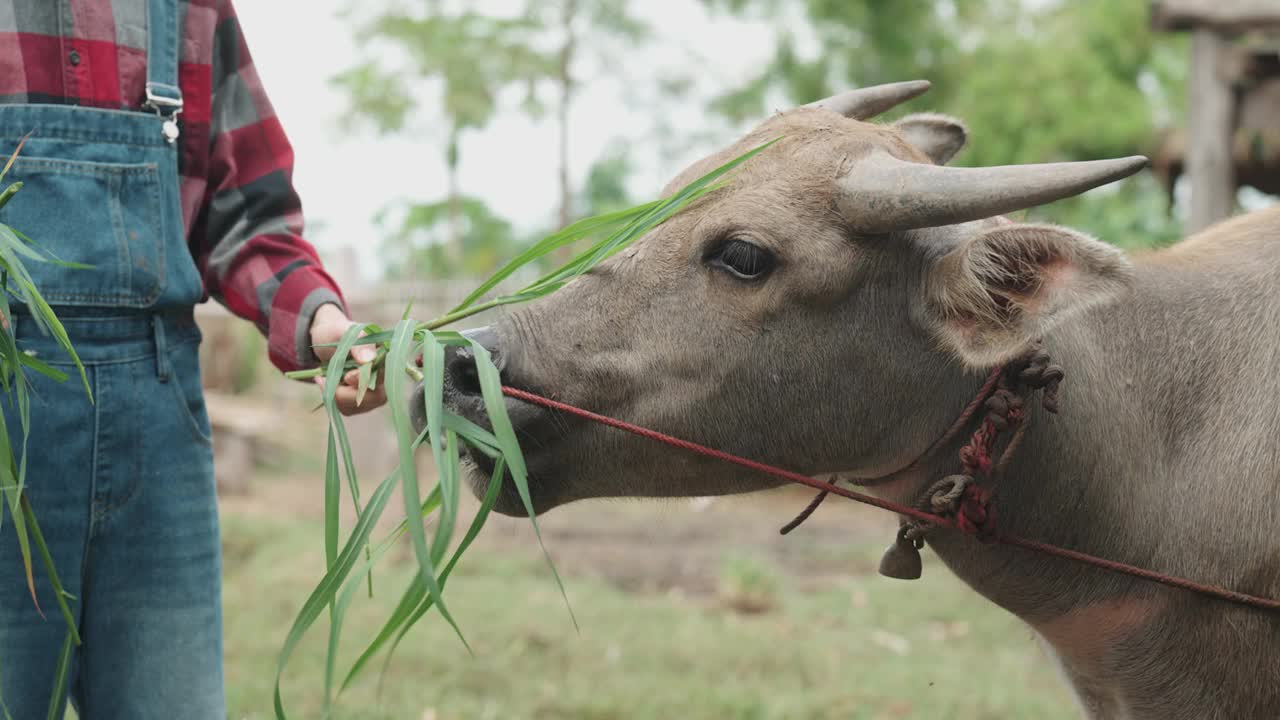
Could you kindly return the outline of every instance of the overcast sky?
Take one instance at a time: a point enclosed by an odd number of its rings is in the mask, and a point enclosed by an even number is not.
[[[236,7],[260,74],[297,154],[295,179],[311,229],[308,236],[328,259],[343,245],[358,247],[362,274],[369,279],[377,274],[374,260],[379,238],[372,216],[393,199],[409,196],[426,201],[443,198],[446,188],[440,137],[380,138],[367,134],[345,135],[338,128],[344,98],[328,84],[331,78],[357,61],[350,24],[339,15],[351,0],[309,0],[305,5],[277,0],[237,0]],[[688,52],[700,55],[701,89],[687,107],[666,108],[674,134],[692,138],[718,127],[702,144],[682,150],[684,157],[656,158],[638,169],[631,186],[639,194],[653,194],[688,161],[738,134],[707,116],[704,99],[712,93],[734,87],[767,61],[773,46],[773,30],[763,24],[709,16],[699,0],[634,2],[636,14],[662,24],[659,36],[625,55],[626,72],[665,72],[664,67],[688,63]],[[525,118],[514,102],[486,129],[467,134],[462,147],[461,189],[486,200],[495,211],[524,231],[550,226],[557,207],[555,127]],[[622,137],[636,144],[651,127],[650,118],[623,103],[623,89],[606,67],[603,80],[591,83],[577,100],[571,117],[573,178],[580,183],[590,165],[612,142]],[[516,4],[510,0],[479,0],[479,8],[501,12]]]

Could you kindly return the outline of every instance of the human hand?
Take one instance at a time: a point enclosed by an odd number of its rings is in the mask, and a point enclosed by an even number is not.
[[[316,357],[326,364],[337,349],[329,345],[338,342],[349,327],[354,324],[338,306],[333,304],[324,304],[318,308],[313,318],[309,333]],[[381,377],[375,377],[375,387],[368,389],[361,401],[357,403],[358,387],[358,370],[351,370],[345,374],[335,396],[337,407],[341,413],[348,416],[363,413],[384,405],[387,399]],[[369,363],[376,357],[376,351],[374,345],[356,345],[351,348],[351,356],[359,364]],[[315,377],[315,383],[323,389],[325,382],[325,377]]]

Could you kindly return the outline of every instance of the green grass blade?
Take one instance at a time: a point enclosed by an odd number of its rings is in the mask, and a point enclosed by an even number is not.
[[[666,199],[654,204],[651,210],[636,219],[620,230],[570,261],[565,265],[540,279],[517,294],[523,294],[544,285],[561,282],[584,273],[600,261],[647,233],[691,203],[714,189],[716,183],[728,173],[762,152],[782,138],[775,138],[718,167],[688,184]]]
[[[357,406],[362,405],[365,396],[367,392],[373,384],[373,363],[366,363],[360,366],[358,373],[358,381],[356,401]]]
[[[54,566],[53,560],[30,504],[25,494],[21,497],[22,512],[30,530],[33,541],[39,553],[58,605],[70,634],[77,646],[81,644],[76,621],[67,602],[68,594],[61,583]]]
[[[483,452],[496,460],[501,457],[501,453],[497,451],[498,441],[493,434],[468,420],[452,413],[446,413],[443,419],[443,425],[445,429],[455,433],[467,440],[472,447]]]
[[[355,511],[358,515],[360,511],[360,491],[348,434],[345,427],[345,422],[336,403],[336,393],[342,383],[346,370],[346,362],[354,345],[364,342],[360,336],[365,326],[358,323],[347,328],[340,340],[333,356],[328,361],[323,397],[330,424],[331,431],[335,433]]]
[[[336,393],[342,382],[351,348],[361,341],[361,334],[367,326],[363,324],[356,323],[346,329],[326,367],[326,375],[324,391],[322,395],[329,421],[331,441],[336,437],[338,453],[342,459],[354,511],[358,518],[361,512],[361,494],[352,451],[344,420],[336,403]],[[338,523],[337,507],[339,491],[335,490],[332,520],[336,534]],[[369,595],[373,594],[373,581],[371,573],[368,577]],[[330,499],[326,493],[326,502]]]
[[[433,606],[431,599],[420,592],[412,596],[407,592],[393,619],[395,623],[389,621],[371,644],[352,667],[342,685],[343,690],[347,689],[369,661],[375,656],[386,642],[394,634],[395,638],[388,652],[380,677],[385,677],[385,670],[398,645],[408,632]],[[496,460],[487,491],[467,532],[442,572],[440,580],[443,587],[462,556],[469,548],[486,522],[501,490],[503,477],[506,472],[505,461],[499,456]],[[412,612],[401,617],[405,605],[411,605]],[[416,602],[416,607],[412,607],[410,600]]]
[[[73,648],[72,635],[69,631],[65,637],[56,668],[54,679],[54,687],[46,716],[47,720],[63,720],[71,657]]]
[[[603,239],[558,269],[521,291],[516,295],[536,295],[545,294],[551,286],[558,287],[564,283],[588,271],[602,260],[619,251],[635,240],[643,236],[710,190],[704,189],[690,192],[682,191],[662,202],[652,210],[613,234]]]
[[[21,365],[37,372],[57,382],[65,382],[68,376],[63,372],[51,366],[37,358],[24,352],[18,352],[18,358]]]
[[[19,142],[15,149],[2,169],[0,169],[0,180],[3,180],[15,162],[22,148],[30,137],[32,133],[28,132]]]
[[[11,387],[9,379],[10,372],[21,364],[20,354],[24,354],[19,351],[12,328],[12,313],[8,298],[8,293],[0,288],[0,316],[8,323],[8,328],[0,329],[0,386],[7,395],[10,391]],[[7,274],[0,270],[4,277],[0,284],[7,283]],[[15,372],[15,378],[20,374]]]
[[[410,434],[411,423],[407,405],[401,402],[392,402],[390,407],[399,450],[401,480],[406,516],[412,518],[416,509],[420,507],[422,500],[417,479],[417,470],[413,455]],[[429,592],[443,616],[470,653],[470,647],[443,601],[430,551],[421,522],[410,522],[408,528],[420,569]],[[391,397],[407,397],[404,386],[406,376],[400,369],[407,365],[412,347],[416,326],[413,320],[402,320],[396,327],[387,362],[391,370],[386,377],[386,389]],[[437,452],[437,445],[440,441],[437,435],[431,438],[433,457]]]
[[[16,182],[0,191],[0,210],[20,191],[23,186],[23,182]]]
[[[372,658],[403,624],[416,622],[431,606],[421,574],[417,573],[404,593],[396,609],[384,624],[375,638],[352,667],[340,690],[344,691]],[[505,462],[496,447],[497,440],[492,434],[467,420],[451,413],[446,412],[443,419],[443,427],[448,431],[467,438],[472,448],[494,459],[496,478],[503,475],[497,468],[505,468]],[[474,521],[466,536],[441,575],[441,585],[466,548],[471,544],[483,523],[482,519],[478,524]],[[431,495],[439,506],[441,486],[437,485]],[[402,533],[406,528],[403,520],[395,532]],[[482,501],[482,508],[486,517],[489,511]],[[423,517],[431,510],[424,504]],[[495,494],[501,485],[490,490]],[[408,620],[412,613],[413,620]]]
[[[345,691],[352,680],[359,671],[410,614],[427,592],[425,583],[420,572],[415,572],[399,603],[368,648],[362,653],[340,687],[339,692]],[[419,519],[424,518],[439,508],[442,500],[438,485],[422,506]],[[402,521],[382,543],[389,543],[403,536],[407,532],[408,524],[407,519]]]
[[[5,491],[5,497],[14,526],[19,545],[19,549],[29,593],[38,612],[43,616],[43,612],[40,608],[34,582],[33,563],[26,521],[21,509],[21,495],[14,474],[11,470],[6,469],[0,476],[0,483],[4,483]],[[6,441],[4,450],[8,450]]]
[[[397,527],[377,545],[369,559],[352,573],[352,577],[343,589],[338,601],[339,615],[339,628],[330,636],[330,658],[336,657],[337,647],[336,635],[340,634],[341,618],[345,617],[346,609],[360,586],[360,578],[368,574],[381,557],[402,538],[407,529],[407,521],[401,521]],[[432,493],[422,507],[419,518],[424,518],[439,508],[441,500],[439,491]],[[331,688],[332,668],[327,666],[326,685],[326,696]],[[421,573],[415,573],[414,583],[424,588],[418,581]],[[340,691],[346,689],[345,681]],[[411,605],[404,612],[412,611]],[[399,607],[394,615],[401,612]],[[406,604],[403,598],[401,604]]]
[[[352,572],[352,576],[341,592],[332,612],[324,678],[323,715],[327,718],[331,713],[333,698],[333,681],[340,644],[342,630],[347,611],[356,593],[362,586],[361,579],[370,577],[374,566],[403,534],[405,528],[403,522],[400,527],[369,553],[364,563]],[[423,508],[423,517],[430,512],[427,506],[433,504],[430,497]],[[439,502],[439,494],[432,494],[437,507]]]
[[[38,612],[43,616],[43,612],[40,607],[34,581],[33,564],[25,506],[26,502],[21,475],[14,458],[5,416],[0,412],[0,483],[5,489],[4,494],[14,526],[29,593]],[[26,434],[24,430],[24,444]]]
[[[354,597],[354,593],[343,591],[336,602],[330,606],[330,621],[324,673],[322,700],[322,718],[328,719],[331,715],[333,700],[332,683],[335,670],[337,655],[339,651],[343,624],[350,601]],[[371,564],[373,558],[369,557],[365,564]],[[358,583],[348,587],[359,587]],[[357,573],[357,578],[364,576]]]
[[[278,658],[273,699],[273,707],[278,720],[287,719],[281,695],[281,680],[288,662],[301,639],[323,611],[329,605],[349,575],[392,494],[400,475],[398,469],[386,477],[375,490],[332,567],[328,569],[299,611],[287,635]]]
[[[447,455],[444,465],[445,473],[438,482],[438,486],[442,487],[442,495],[444,499],[444,511],[437,526],[437,547],[447,549],[448,543],[452,538],[453,529],[459,509],[461,488],[461,479],[459,445],[459,437],[453,432],[445,429],[445,448]]]
[[[428,439],[437,476],[437,486],[442,489],[443,509],[433,540],[431,556],[432,566],[437,565],[443,558],[456,516],[457,508],[445,486],[449,479],[442,426],[443,408],[444,347],[437,342],[430,331],[423,331],[423,340],[420,346],[424,381],[423,386]]]
[[[373,568],[381,558],[405,532],[406,522],[402,520],[398,527],[371,551],[366,542],[366,560],[351,573],[339,595],[336,604],[331,604],[331,618],[324,679],[323,712],[326,717],[331,713],[333,697],[332,688],[337,656],[339,650],[342,630],[347,611],[356,593],[362,585],[362,581],[371,578]],[[423,505],[421,516],[425,517],[440,505],[439,493],[433,493]]]
[[[358,344],[384,344],[389,342],[394,335],[394,331],[375,329],[377,326],[370,324],[365,326],[367,334],[361,336]],[[336,348],[339,342],[332,342],[330,343],[321,343],[311,346],[314,348],[324,348],[329,347]]]
[[[18,295],[28,306],[32,313],[32,317],[43,332],[51,334],[65,353],[72,359],[79,373],[82,382],[91,402],[93,401],[92,391],[88,382],[86,372],[62,324],[52,309],[39,293],[24,268],[11,251],[0,246],[0,259],[6,263],[13,274],[13,280],[18,284],[21,291]]]
[[[326,569],[332,569],[338,554],[340,482],[336,449],[336,441],[331,427],[328,433],[325,472],[324,538],[326,563]]]
[[[484,402],[499,447],[502,451],[518,493],[533,526],[538,542],[568,610],[575,629],[578,625],[562,581],[543,542],[528,488],[528,475],[521,450],[506,408],[505,397],[502,393],[500,375],[487,350],[480,344],[473,341],[472,346],[475,356],[475,362]]]
[[[37,249],[45,256],[43,261],[63,267],[73,269],[91,269],[95,266],[76,262],[62,260],[52,251],[36,242],[16,228],[8,228],[26,244]]]
[[[38,262],[48,262],[52,264],[68,265],[58,260],[56,256],[41,246],[36,245],[24,241],[15,230],[4,224],[0,224],[0,242],[16,253]]]
[[[326,569],[332,571],[337,558],[338,550],[340,490],[341,482],[339,477],[336,442],[331,425],[327,435],[327,444],[325,474],[324,526]],[[322,714],[325,718],[329,717],[331,697],[328,681],[331,675],[337,637],[341,628],[341,612],[331,603],[329,608],[330,612],[330,650],[326,660],[325,691],[323,697]]]
[[[25,481],[27,469],[28,449],[30,434],[30,402],[28,385],[25,376],[16,373],[14,385],[18,403],[22,442],[22,454],[18,464],[18,483],[20,491],[25,492]],[[4,433],[8,438],[8,431],[3,422],[0,422],[0,433]]]
[[[699,198],[720,186],[715,183],[726,174],[768,147],[775,139],[719,167],[689,184],[668,198],[614,214],[620,216],[633,216],[632,220],[619,230],[594,245],[562,266],[515,293],[478,305],[469,304],[497,283],[484,283],[479,294],[473,292],[463,304],[446,315],[426,323],[426,327],[434,329],[491,308],[535,299],[556,290],[569,280],[588,271],[602,260],[620,251]]]
[[[474,290],[449,313],[455,313],[468,307],[485,294],[522,267],[550,253],[559,248],[617,225],[631,221],[635,217],[646,213],[660,202],[655,201],[640,206],[579,220],[534,244],[506,264],[487,280]]]

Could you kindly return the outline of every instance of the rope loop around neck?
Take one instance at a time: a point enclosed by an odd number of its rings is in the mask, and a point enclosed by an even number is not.
[[[969,532],[958,520],[841,487],[832,483],[751,460],[596,413],[516,388],[505,386],[501,390],[509,397],[620,430],[680,449],[819,490],[821,494],[811,504],[815,509],[821,498],[833,494],[939,527]],[[996,532],[988,539],[992,543],[1016,547],[1135,577],[1230,602],[1268,611],[1280,613],[1280,599],[1263,597],[1202,583],[1026,538]],[[1062,379],[1062,370],[1045,362],[1038,376],[1045,379],[1042,388],[1047,390],[1042,400],[1047,410],[1057,411],[1057,385]],[[1002,369],[998,369],[984,386],[994,385]],[[967,421],[974,408],[967,408],[961,417]],[[1033,361],[1028,367],[1036,365],[1033,354]]]

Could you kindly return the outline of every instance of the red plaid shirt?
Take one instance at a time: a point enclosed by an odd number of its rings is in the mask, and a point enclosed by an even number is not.
[[[325,300],[343,304],[338,286],[324,270],[313,247],[302,238],[303,220],[300,201],[292,184],[293,152],[256,72],[230,0],[177,0],[182,35],[179,75],[185,102],[180,142],[181,204],[189,248],[203,276],[206,295],[216,298],[236,314],[254,322],[267,335],[271,361],[286,371],[314,363],[307,335],[314,309]],[[0,0],[0,102],[68,104],[99,108],[139,110],[146,79],[147,0]]]

